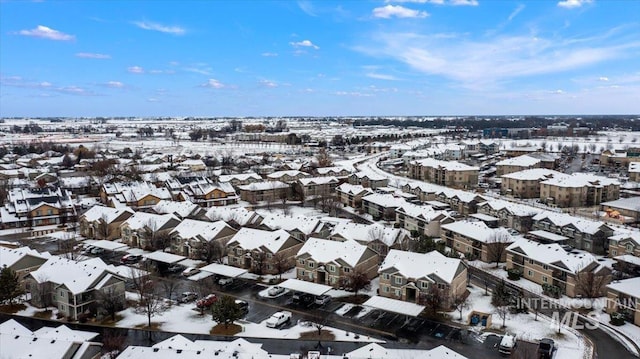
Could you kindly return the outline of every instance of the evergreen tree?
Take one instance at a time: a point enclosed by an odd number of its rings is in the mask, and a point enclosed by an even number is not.
[[[5,264],[0,272],[0,303],[5,303],[7,302],[11,305],[15,299],[24,294],[24,291],[20,285],[18,275],[10,267],[9,269]]]
[[[236,320],[241,319],[243,314],[241,308],[238,306],[233,298],[229,296],[223,296],[214,303],[211,307],[212,319],[217,322],[224,325],[225,329]]]

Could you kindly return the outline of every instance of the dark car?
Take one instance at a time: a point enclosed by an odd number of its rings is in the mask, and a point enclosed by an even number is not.
[[[293,303],[299,305],[304,306],[308,306],[314,303],[315,299],[313,295],[305,293],[297,292],[295,294],[294,292],[292,299],[293,299]]]
[[[133,264],[138,262],[143,259],[142,255],[128,254],[124,256],[123,256],[120,261],[123,264]]]
[[[249,303],[243,300],[235,300],[235,303],[236,305],[242,313],[244,315],[246,315],[247,314],[249,310]]]
[[[538,345],[538,357],[541,359],[550,359],[553,357],[553,353],[555,350],[555,345],[554,340],[548,338],[545,338],[541,339]]]

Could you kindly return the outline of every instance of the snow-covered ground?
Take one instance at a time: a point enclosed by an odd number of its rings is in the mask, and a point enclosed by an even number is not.
[[[485,295],[484,288],[470,287],[469,289],[471,293],[468,301],[469,306],[462,311],[462,321],[459,320],[460,316],[459,312],[455,311],[448,313],[453,321],[468,324],[468,320],[469,314],[473,311],[477,311],[487,313],[492,313],[492,329],[503,331],[507,333],[515,334],[517,339],[533,342],[543,338],[551,338],[557,343],[558,349],[556,357],[564,359],[576,359],[591,358],[592,347],[588,346],[581,334],[576,331],[569,328],[563,327],[559,336],[557,333],[557,324],[552,323],[549,319],[539,315],[536,321],[534,313],[518,314],[510,314],[506,317],[505,324],[505,328],[502,328],[502,319],[496,313],[495,307],[491,303],[491,295]],[[472,327],[469,329],[482,333],[484,329],[480,327]],[[488,335],[492,332],[484,332]]]
[[[296,205],[288,205],[288,216],[295,217],[301,216],[302,217],[319,218],[326,217],[327,214],[313,207],[304,207]],[[265,207],[255,209],[255,212],[263,216],[273,214],[282,215],[283,211],[280,205],[274,204],[271,209],[263,208]]]

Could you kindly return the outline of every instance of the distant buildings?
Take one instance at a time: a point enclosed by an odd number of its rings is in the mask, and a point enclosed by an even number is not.
[[[442,161],[429,158],[418,160],[410,163],[409,170],[411,177],[428,182],[453,188],[468,189],[476,188],[478,184],[479,168],[452,161]]]

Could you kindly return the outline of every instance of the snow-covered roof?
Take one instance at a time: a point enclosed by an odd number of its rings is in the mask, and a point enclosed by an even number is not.
[[[533,221],[541,221],[546,219],[558,227],[563,227],[567,225],[573,225],[578,230],[584,233],[593,234],[600,230],[602,226],[606,226],[604,222],[575,217],[569,214],[546,211],[544,211],[532,217]]]
[[[496,163],[496,166],[511,166],[528,167],[533,166],[541,162],[541,160],[537,158],[527,155],[523,155],[514,157],[503,160]]]
[[[329,291],[333,289],[331,286],[310,282],[291,278],[279,284],[279,286],[293,291],[301,292],[319,296],[324,294]]]
[[[542,168],[533,168],[507,174],[500,176],[503,178],[507,178],[511,179],[531,181],[536,180],[543,180],[551,178],[560,178],[570,176],[563,173],[556,171],[548,169]]]
[[[583,186],[597,187],[613,185],[620,185],[619,181],[616,179],[584,173],[574,173],[569,175],[553,177],[540,183],[543,184],[560,187],[585,187]]]
[[[176,214],[183,218],[188,216],[201,207],[189,201],[178,201],[166,200],[162,200],[152,207],[153,211],[159,214]]]
[[[337,178],[332,176],[324,176],[320,177],[314,177],[302,178],[298,180],[303,186],[314,185],[320,185],[325,184],[338,183],[339,182]]]
[[[608,288],[635,298],[640,298],[640,277],[633,278],[615,281],[607,285]]]
[[[466,164],[455,161],[448,161],[438,160],[434,158],[426,158],[420,159],[415,161],[414,163],[420,165],[424,167],[439,168],[443,168],[448,171],[478,171],[480,167],[466,165]]]
[[[1,246],[0,247],[0,268],[4,266],[10,267],[20,260],[26,256],[30,256],[42,259],[43,261],[51,256],[47,253],[40,253],[37,251],[28,247],[21,247],[13,249]]]
[[[617,242],[625,240],[629,240],[634,241],[636,245],[640,246],[640,232],[636,231],[627,231],[629,232],[618,233],[615,235],[609,237],[609,240],[613,242]]]
[[[301,256],[306,254],[310,255],[313,260],[319,263],[327,263],[332,262],[341,265],[341,262],[344,262],[352,268],[356,266],[360,261],[365,253],[369,250],[368,247],[352,240],[342,241],[336,241],[318,238],[309,238],[298,252],[296,256]]]
[[[640,173],[640,162],[631,162],[629,163],[628,172],[631,173]]]
[[[541,238],[556,242],[568,240],[568,237],[542,230],[535,230],[533,231],[529,231],[528,234]]]
[[[385,311],[406,315],[415,317],[419,315],[423,311],[425,307],[424,306],[409,302],[380,296],[374,296],[361,305],[371,307]]]
[[[208,242],[214,239],[225,228],[232,229],[227,224],[227,223],[221,220],[214,222],[202,221],[190,219],[185,219],[170,232],[171,235],[177,235],[184,239],[199,238],[203,239]]]
[[[621,198],[617,200],[605,202],[601,203],[601,206],[607,206],[615,208],[625,209],[626,210],[640,212],[640,199],[637,197],[630,197],[628,198]]]
[[[557,267],[568,272],[574,273],[581,270],[597,260],[592,254],[584,252],[577,254],[570,253],[563,249],[560,245],[555,243],[549,244],[543,244],[539,242],[524,239],[520,239],[507,247],[507,251],[525,256],[537,262]]]
[[[135,212],[133,215],[123,222],[122,226],[126,225],[133,230],[142,229],[151,225],[157,228],[162,228],[168,221],[173,220],[179,221],[179,219],[172,214],[166,214],[162,215],[150,213],[142,212]]]
[[[334,166],[332,167],[321,167],[316,169],[317,173],[323,175],[330,173],[339,173],[344,171],[349,172],[351,172],[349,170],[343,167],[339,166]]]
[[[285,170],[283,171],[277,171],[267,175],[268,178],[273,179],[277,179],[281,178],[285,176],[294,177],[306,177],[310,176],[308,173],[297,170]]]
[[[31,271],[30,275],[39,283],[49,282],[66,286],[72,293],[76,294],[84,292],[97,285],[104,275],[109,275],[108,265],[99,258],[94,258],[80,262],[59,257],[50,257],[46,262],[35,271]]]
[[[148,259],[168,264],[172,264],[177,263],[185,259],[186,257],[170,253],[164,252],[160,250],[154,252],[143,255]]]
[[[207,272],[228,277],[234,278],[239,276],[247,272],[247,270],[232,266],[221,264],[216,263],[212,263],[198,269],[203,272]]]
[[[491,199],[490,201],[479,203],[478,207],[488,206],[497,211],[503,210],[503,209],[516,216],[533,216],[543,211],[534,207],[533,207],[518,203],[511,202],[499,199]]]
[[[306,235],[313,233],[321,224],[320,219],[306,216],[291,216],[275,213],[266,213],[261,223],[261,225],[273,230],[278,229],[283,229],[290,232],[297,229],[298,230]]]
[[[378,174],[365,171],[360,171],[362,172],[357,172],[352,174],[351,176],[353,176],[359,179],[367,178],[371,181],[380,181],[385,180],[388,178],[386,177]]]
[[[276,189],[285,188],[289,188],[291,185],[284,183],[280,181],[263,181],[261,182],[257,182],[245,185],[238,186],[239,190],[254,191],[260,191]]]
[[[390,194],[385,194],[373,193],[362,198],[363,201],[367,201],[382,207],[388,208],[390,207],[395,208],[403,206],[407,203],[403,198],[396,197]]]
[[[230,182],[234,180],[245,181],[251,179],[259,181],[262,181],[262,177],[256,173],[252,172],[248,173],[234,174],[225,175],[221,175],[217,178],[221,182]]]
[[[432,359],[466,359],[468,358],[443,345],[437,347],[429,350],[413,349],[404,349],[386,348],[376,343],[371,343],[345,354],[345,358],[362,359],[407,359],[411,358]]]
[[[336,187],[337,191],[349,194],[357,195],[362,193],[364,192],[369,193],[373,193],[373,191],[369,188],[364,187],[361,185],[354,185],[347,183],[343,183]]]
[[[233,221],[242,226],[253,224],[260,220],[263,218],[254,211],[250,211],[243,207],[235,207],[221,206],[219,207],[212,207],[207,210],[206,214],[207,218],[214,220],[223,220],[227,222]]]
[[[388,246],[391,246],[404,236],[409,234],[405,229],[384,226],[380,224],[361,224],[353,222],[340,222],[335,225],[331,232],[331,236],[338,235],[346,239],[350,239],[360,242],[372,242],[378,240]]]
[[[463,220],[442,225],[441,228],[444,230],[448,230],[481,242],[488,243],[498,238],[504,238],[508,243],[513,241],[512,237],[505,228],[490,228],[485,223],[480,221],[472,222]]]
[[[81,215],[89,222],[92,222],[103,219],[106,219],[107,223],[110,223],[120,216],[124,213],[134,214],[133,210],[127,207],[115,208],[111,207],[107,207],[99,205],[95,205]]]
[[[441,216],[447,217],[449,216],[447,211],[435,210],[430,206],[419,205],[408,203],[398,208],[395,211],[403,213],[408,216],[414,218],[418,218],[423,220],[429,222],[434,219]]]
[[[256,229],[248,228],[245,227],[240,229],[227,244],[230,245],[237,242],[239,246],[246,250],[250,250],[257,249],[261,247],[264,247],[272,253],[277,253],[287,241],[290,235],[287,231],[281,229],[273,231],[268,231]]]
[[[393,249],[389,251],[378,272],[382,272],[392,268],[405,278],[411,278],[415,280],[432,276],[436,276],[446,282],[451,283],[454,279],[462,263],[460,259],[450,258],[443,255],[437,251],[433,251],[428,253],[421,253],[402,251]]]
[[[622,255],[614,257],[613,259],[617,261],[620,261],[632,264],[638,266],[640,266],[640,257],[634,256],[635,255],[624,254],[626,255]]]

